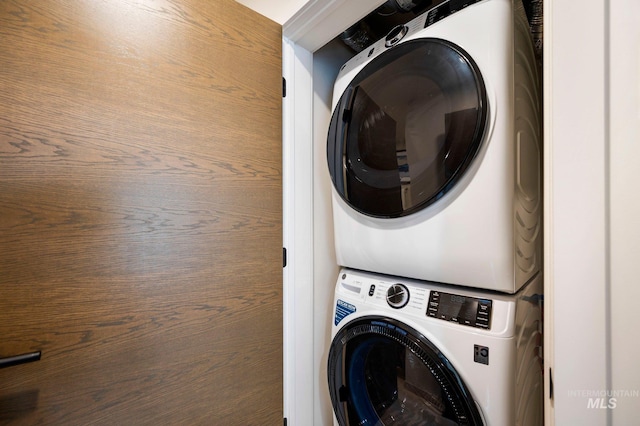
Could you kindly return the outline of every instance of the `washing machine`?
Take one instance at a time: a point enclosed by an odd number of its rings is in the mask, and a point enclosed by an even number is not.
[[[541,240],[541,102],[539,78],[528,23],[520,0],[448,0],[401,26],[348,61],[340,70],[334,87],[332,116],[329,127],[327,145],[328,170],[332,181],[333,220],[338,264],[346,267],[400,276],[513,293],[540,271],[542,261]]]
[[[343,269],[338,277],[335,292],[332,340],[328,356],[328,387],[334,411],[334,425],[438,425],[539,426],[543,424],[543,393],[541,280],[539,274],[516,294],[483,291]]]

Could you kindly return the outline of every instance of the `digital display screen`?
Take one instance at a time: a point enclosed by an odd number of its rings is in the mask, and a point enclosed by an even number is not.
[[[449,320],[456,319],[460,322],[464,323],[466,322],[475,323],[478,303],[477,299],[453,294],[441,293],[437,314],[438,318]]]
[[[492,301],[488,299],[481,299],[436,291],[432,291],[429,300],[429,306],[426,313],[428,316],[443,320],[486,329],[490,328],[490,318]]]
[[[429,11],[426,19],[425,26],[426,27],[435,23],[460,10],[468,6],[478,2],[480,0],[452,0],[441,4],[434,8]]]
[[[450,13],[449,3],[444,4],[431,10],[427,16],[425,27],[433,24],[448,16]]]

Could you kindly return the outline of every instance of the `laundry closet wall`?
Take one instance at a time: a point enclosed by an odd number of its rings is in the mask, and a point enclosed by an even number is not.
[[[572,1],[545,1],[545,116],[546,270],[546,356],[549,367],[553,368],[554,392],[555,424],[614,425],[636,423],[640,412],[640,371],[637,367],[637,355],[640,351],[635,314],[640,294],[637,277],[637,260],[640,256],[640,198],[635,187],[640,178],[640,172],[636,165],[640,159],[640,33],[637,23],[640,18],[640,6],[636,0],[586,0],[576,8]],[[579,24],[589,22],[588,31]]]

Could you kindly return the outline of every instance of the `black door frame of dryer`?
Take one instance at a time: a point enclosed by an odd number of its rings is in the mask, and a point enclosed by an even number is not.
[[[483,420],[467,386],[448,359],[423,334],[395,319],[378,316],[367,316],[349,322],[337,333],[332,342],[328,360],[328,384],[334,412],[341,426],[368,424],[373,425],[384,425],[386,421],[401,424],[484,425]]]
[[[328,132],[327,155],[329,170],[335,188],[344,201],[358,212],[372,217],[389,218],[406,216],[423,209],[439,200],[458,183],[476,157],[482,145],[488,116],[487,93],[480,70],[470,55],[460,47],[448,41],[434,38],[422,38],[401,43],[377,56],[360,71],[345,89],[333,112]]]

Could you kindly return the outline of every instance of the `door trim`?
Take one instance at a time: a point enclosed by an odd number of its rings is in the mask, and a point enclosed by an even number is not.
[[[291,17],[283,26],[283,36],[309,52],[314,52],[326,44],[354,23],[361,19],[385,2],[381,0],[376,1],[364,0],[309,0],[309,2]]]
[[[284,281],[283,298],[283,327],[284,345],[283,352],[284,414],[289,424],[313,424],[314,390],[314,376],[309,373],[314,371],[313,297],[314,293],[313,266],[313,179],[312,124],[312,76],[313,54],[285,38],[283,42],[283,73],[288,85],[287,95],[283,101],[283,239],[288,255],[287,265],[283,272]]]
[[[314,252],[314,221],[325,221],[329,218],[314,218],[314,179],[318,172],[314,170],[314,97],[313,66],[313,54],[347,28],[381,5],[385,1],[355,0],[310,0],[283,25],[283,75],[287,82],[287,95],[283,100],[283,238],[289,257],[284,273],[283,327],[284,345],[283,351],[284,415],[290,425],[321,425],[328,415],[333,419],[325,376],[318,369],[317,353],[326,356],[330,342],[319,341],[315,317],[324,320],[325,307],[314,305],[334,296],[332,282],[317,282],[316,276],[332,275],[337,265],[326,265],[326,257],[332,254]],[[320,268],[328,267],[331,271],[315,271],[316,265]]]

